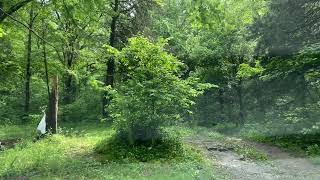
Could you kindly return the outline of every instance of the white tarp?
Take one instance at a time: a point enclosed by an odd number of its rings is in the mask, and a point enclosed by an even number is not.
[[[46,132],[46,115],[45,112],[37,128],[37,132],[42,133],[40,134],[45,134]]]

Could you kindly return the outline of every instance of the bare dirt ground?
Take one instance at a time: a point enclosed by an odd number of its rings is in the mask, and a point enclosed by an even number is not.
[[[249,142],[245,142],[240,139],[234,139],[240,143],[244,143],[267,155],[268,160],[264,161],[260,161],[247,159],[238,154],[231,148],[224,148],[225,146],[224,142],[218,141],[212,139],[192,138],[186,141],[200,148],[208,157],[218,171],[223,173],[226,179],[239,180],[320,180],[320,166],[311,163],[307,158],[295,156],[277,147],[271,145]]]

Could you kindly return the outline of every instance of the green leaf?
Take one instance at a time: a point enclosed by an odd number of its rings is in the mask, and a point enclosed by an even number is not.
[[[259,61],[257,61],[255,67],[252,67],[248,64],[244,64],[246,63],[240,64],[240,65],[238,69],[237,76],[237,78],[249,78],[258,74],[261,74],[264,70],[262,66],[261,66]]]

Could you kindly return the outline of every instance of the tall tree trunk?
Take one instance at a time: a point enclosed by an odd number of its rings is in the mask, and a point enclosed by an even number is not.
[[[219,88],[218,93],[218,97],[220,108],[220,120],[223,121],[225,120],[224,105],[224,100],[223,95],[224,91],[223,93],[223,88]]]
[[[304,73],[299,73],[298,78],[298,84],[299,84],[297,88],[297,94],[296,101],[298,101],[297,104],[304,108],[303,113],[301,114],[303,114],[305,118],[310,118],[310,112],[308,110],[308,100],[313,97],[312,96],[309,91],[308,88],[308,84],[305,78],[305,77]]]
[[[52,88],[50,96],[49,106],[47,118],[47,130],[52,133],[55,134],[57,133],[57,124],[58,106],[58,101],[59,97],[58,96],[58,76],[55,76],[52,81]]]
[[[236,122],[237,126],[239,126],[244,125],[245,119],[245,106],[243,96],[243,91],[242,87],[243,81],[242,79],[237,77],[237,74],[240,63],[241,65],[244,61],[244,57],[240,56],[241,57],[237,57],[233,56],[231,59],[233,64],[233,66],[232,70],[233,76],[236,80],[237,81],[237,85],[235,86],[236,94],[238,100],[239,110],[238,119]]]
[[[240,125],[244,125],[245,108],[243,100],[243,96],[242,87],[243,80],[241,78],[239,81],[238,79],[237,89],[237,93],[239,105],[239,121],[237,123],[238,127]]]
[[[66,74],[66,78],[64,83],[65,87],[65,93],[63,99],[64,104],[69,104],[73,102],[75,98],[77,90],[76,90],[77,88],[74,82],[74,78],[73,75],[68,72]],[[74,47],[76,43],[76,38],[74,37],[72,37],[68,39],[68,43],[67,47],[65,47],[64,57],[65,59],[67,70],[72,71],[73,65],[74,64],[76,51]]]
[[[75,88],[73,84],[73,79],[72,75],[67,72],[65,82],[64,81],[65,89],[65,94],[63,100],[64,104],[69,104],[73,102],[75,93]],[[69,63],[70,61],[68,58],[68,64],[67,69],[70,70],[71,70],[71,66],[73,66]]]
[[[110,46],[115,47],[116,45],[116,29],[119,16],[119,0],[115,0],[114,3],[114,9],[113,7],[114,14],[112,18],[111,25],[111,30],[109,42]],[[112,57],[108,59],[107,66],[107,70],[105,80],[105,85],[113,87],[114,85],[115,67],[115,62],[113,57]],[[105,109],[108,104],[110,103],[111,99],[111,98],[108,93],[109,92],[104,92],[102,99],[102,111],[103,117],[107,117],[108,115],[108,113],[106,109]]]
[[[262,97],[266,94],[263,93],[263,87],[261,86],[261,82],[259,82],[259,78],[257,77],[255,77],[254,79],[255,93],[256,98],[255,96],[255,98],[257,102],[259,115],[258,117],[263,123],[265,120],[265,116],[266,112],[265,107],[265,102],[263,100],[264,97]]]
[[[307,102],[308,92],[307,82],[303,73],[299,73],[297,79],[298,77],[298,79],[297,95],[295,96],[297,96],[296,100],[298,101],[297,104],[303,107],[306,107]]]
[[[66,104],[70,104],[72,101],[72,79],[71,75],[67,74],[67,75],[64,85],[65,83],[65,94],[63,99],[63,103]]]
[[[43,40],[42,41],[43,58],[45,70],[45,75],[47,88],[48,98],[48,103],[50,100],[50,90],[49,83],[48,66],[47,57],[46,46],[46,42],[45,44],[44,40],[46,37],[46,28],[47,28],[45,24],[45,20],[43,18],[42,21],[42,29],[43,27],[42,36]]]
[[[27,42],[27,60],[26,65],[25,84],[25,105],[24,110],[26,115],[30,114],[29,113],[30,107],[30,89],[31,75],[32,77],[31,70],[32,52],[32,31],[31,29],[33,28],[34,18],[33,7],[31,7],[29,14],[29,26],[28,24],[29,30]]]
[[[228,121],[232,121],[234,119],[233,112],[234,108],[233,104],[234,100],[233,99],[233,95],[230,94],[230,100],[229,98],[227,106],[226,110],[227,108],[227,113]]]

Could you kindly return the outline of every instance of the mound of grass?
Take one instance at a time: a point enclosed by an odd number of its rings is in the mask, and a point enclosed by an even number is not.
[[[95,152],[104,156],[101,156],[104,161],[114,161],[119,162],[123,161],[136,162],[146,162],[159,161],[164,162],[169,160],[182,161],[191,160],[202,161],[203,159],[202,155],[199,150],[195,150],[190,146],[183,144],[181,140],[176,136],[172,135],[163,132],[161,136],[155,140],[143,141],[136,141],[132,144],[128,143],[127,140],[123,139],[123,135],[116,134],[112,137],[108,139],[101,141],[95,148]]]

